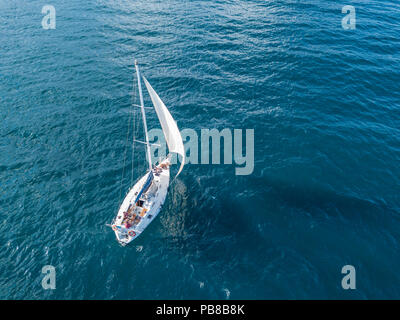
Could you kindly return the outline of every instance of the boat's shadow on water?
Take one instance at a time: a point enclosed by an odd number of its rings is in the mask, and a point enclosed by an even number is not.
[[[306,186],[298,186],[273,179],[250,177],[246,180],[252,193],[248,193],[242,179],[230,185],[230,187],[241,191],[236,194],[224,189],[214,192],[212,185],[213,178],[209,178],[210,185],[205,187],[194,181],[187,183],[178,178],[170,186],[167,199],[154,225],[147,230],[154,242],[161,242],[171,250],[188,248],[192,245],[198,247],[203,244],[208,247],[210,242],[223,240],[234,242],[244,238],[249,243],[265,243],[265,234],[260,233],[260,228],[267,227],[271,228],[280,227],[285,221],[303,216],[308,221],[318,223],[335,223],[352,224],[355,228],[359,225],[391,229],[397,236],[397,231],[393,230],[393,219],[399,220],[399,214],[385,203],[368,199],[361,199],[348,195],[321,188]],[[135,242],[142,242],[149,237],[145,232]],[[213,196],[203,196],[206,194],[216,194]],[[281,215],[284,210],[286,216]]]
[[[399,213],[383,201],[375,199],[362,199],[355,196],[343,193],[339,193],[319,186],[312,186],[288,184],[278,180],[269,179],[265,182],[259,181],[260,185],[268,186],[268,198],[287,207],[291,207],[303,212],[307,212],[312,217],[318,219],[325,217],[327,219],[336,219],[343,222],[350,222],[357,223],[361,222],[376,226],[383,223],[389,219],[399,219]]]
[[[186,225],[186,219],[190,212],[190,200],[187,188],[184,182],[178,178],[171,183],[168,194],[168,197],[162,209],[162,213],[160,215],[160,220],[161,226],[160,235],[163,241],[168,241],[172,243],[176,243],[191,236]]]
[[[317,187],[299,186],[264,177],[237,178],[226,186],[216,183],[219,178],[210,176],[198,177],[184,176],[171,183],[167,199],[158,217],[140,237],[129,245],[121,249],[125,260],[134,261],[145,269],[158,260],[163,271],[178,265],[183,269],[182,282],[190,286],[200,284],[194,291],[200,298],[204,292],[214,297],[223,298],[225,290],[229,290],[232,298],[287,297],[289,291],[292,298],[307,296],[307,288],[312,288],[321,296],[340,296],[340,291],[326,291],[320,282],[346,263],[348,256],[354,263],[365,264],[374,249],[354,250],[346,243],[356,240],[362,245],[368,245],[378,233],[388,231],[384,239],[389,248],[398,235],[392,220],[398,220],[398,214],[386,205],[377,201],[362,199]],[[236,285],[238,277],[249,284],[248,294],[242,296]],[[388,250],[382,250],[379,256],[388,257]],[[279,287],[274,282],[280,277]],[[390,260],[396,259],[398,255],[393,255]],[[110,230],[110,240],[114,236]]]

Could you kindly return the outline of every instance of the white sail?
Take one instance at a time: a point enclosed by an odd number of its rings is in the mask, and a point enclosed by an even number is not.
[[[185,161],[185,154],[184,147],[181,135],[179,130],[175,121],[168,110],[163,102],[155,91],[151,86],[145,77],[143,77],[145,84],[150,96],[159,120],[167,143],[170,152],[176,153],[182,156],[181,166],[180,167],[176,177],[179,175],[183,168]]]

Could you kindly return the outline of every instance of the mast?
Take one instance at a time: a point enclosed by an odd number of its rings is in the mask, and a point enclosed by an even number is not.
[[[148,133],[147,126],[146,117],[144,107],[143,97],[141,84],[140,75],[138,64],[137,60],[135,60],[135,67],[137,75],[140,100],[141,111],[142,115],[144,128],[145,134],[145,138],[147,153],[150,171],[152,170],[152,166],[150,148]]]

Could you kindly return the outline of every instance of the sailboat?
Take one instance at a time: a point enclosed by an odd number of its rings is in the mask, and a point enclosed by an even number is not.
[[[118,242],[123,246],[128,244],[139,236],[158,215],[166,198],[170,181],[170,169],[172,152],[181,156],[181,164],[175,178],[180,174],[184,166],[185,160],[185,155],[182,137],[175,121],[165,105],[156,92],[144,76],[141,77],[137,60],[135,60],[135,64],[140,102],[140,106],[145,136],[145,141],[147,156],[149,166],[146,172],[133,186],[128,192],[120,207],[118,212],[111,225],[115,233]],[[145,86],[148,92],[160,123],[169,151],[169,153],[165,159],[160,159],[157,164],[152,164],[144,103],[141,82],[141,78],[143,78]]]

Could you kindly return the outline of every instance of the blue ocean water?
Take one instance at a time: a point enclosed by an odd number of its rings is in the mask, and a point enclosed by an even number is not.
[[[383,0],[338,2],[334,1],[308,0],[144,1],[122,0],[66,1],[10,1],[0,0],[0,299],[341,299],[400,298],[400,172],[399,168],[400,152],[400,6],[398,1]],[[180,128],[255,129],[255,160],[253,174],[245,176],[235,176],[235,165],[188,165],[170,188],[166,202],[159,216],[133,244],[127,247],[119,246],[111,229],[106,226],[116,214],[120,200],[121,180],[123,195],[132,184],[129,175],[132,159],[124,157],[134,75],[133,58],[142,62],[142,70],[170,109]],[[342,29],[342,7],[347,4],[356,7],[356,30]],[[42,6],[52,4],[56,10],[56,30],[42,29]],[[355,266],[357,289],[342,290],[343,265]],[[56,268],[56,290],[44,290],[41,284],[45,264]],[[148,112],[149,128],[159,127],[156,117]]]

